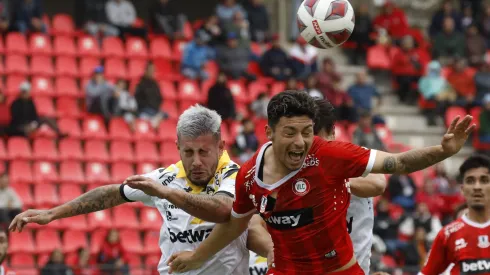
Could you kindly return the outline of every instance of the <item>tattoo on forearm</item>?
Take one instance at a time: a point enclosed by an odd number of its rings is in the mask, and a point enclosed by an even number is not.
[[[424,169],[441,161],[448,158],[440,152],[434,147],[428,147],[430,148],[419,149],[413,150],[406,152],[395,155],[397,156],[388,157],[384,160],[383,164],[383,168],[386,173],[398,173],[403,174],[410,173]]]
[[[234,203],[232,198],[220,195],[212,196],[208,195],[190,194],[185,194],[184,204],[187,208],[195,210],[201,210],[218,209],[224,205],[222,204],[230,202]]]

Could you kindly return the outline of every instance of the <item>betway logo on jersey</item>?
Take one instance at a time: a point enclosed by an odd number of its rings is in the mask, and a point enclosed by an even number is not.
[[[170,235],[170,239],[172,243],[180,242],[181,243],[192,243],[201,242],[208,237],[212,230],[213,229],[199,230],[187,230],[182,232],[174,233],[169,227],[168,231]]]
[[[461,269],[461,275],[474,274],[489,274],[490,272],[490,259],[481,259],[477,260],[465,260],[461,262],[460,271]]]
[[[304,162],[302,167],[303,169],[309,167],[315,166],[315,167],[319,166],[319,162],[318,158],[317,158],[313,155],[307,155],[307,156]]]
[[[273,212],[272,216],[271,216],[266,219],[266,223],[273,228],[281,230],[293,229],[302,227],[309,224],[313,222],[313,212],[312,208],[304,208],[306,209],[292,210],[277,212]]]

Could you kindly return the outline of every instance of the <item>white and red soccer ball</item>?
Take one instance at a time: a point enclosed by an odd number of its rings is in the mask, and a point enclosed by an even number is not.
[[[304,0],[300,6],[297,13],[297,22],[300,34],[308,43],[318,48],[325,49],[336,47],[344,43],[350,36],[353,31],[355,24],[355,19],[354,10],[348,0]]]

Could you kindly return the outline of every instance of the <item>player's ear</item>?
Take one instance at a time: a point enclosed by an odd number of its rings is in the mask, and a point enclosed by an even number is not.
[[[268,125],[266,125],[265,128],[266,134],[268,139],[271,140],[272,140],[273,131],[271,127]]]
[[[176,139],[175,142],[176,145],[178,150],[180,151],[180,148],[178,139]]]
[[[222,152],[224,150],[226,143],[224,140],[219,140],[218,145],[220,152]]]

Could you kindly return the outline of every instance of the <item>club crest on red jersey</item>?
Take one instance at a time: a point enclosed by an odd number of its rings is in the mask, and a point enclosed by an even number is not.
[[[298,179],[297,179],[292,188],[294,193],[299,196],[303,196],[307,194],[310,190],[310,188],[311,188],[309,183],[306,179],[302,178]]]
[[[483,248],[483,249],[488,248],[490,247],[490,243],[488,235],[480,235],[478,238],[478,247]]]

